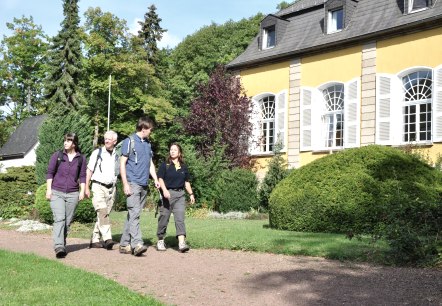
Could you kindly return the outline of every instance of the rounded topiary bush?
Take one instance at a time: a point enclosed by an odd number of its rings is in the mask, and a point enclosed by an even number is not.
[[[391,224],[403,223],[405,227],[426,235],[436,234],[441,228],[441,207],[440,203],[442,187],[441,172],[434,169],[414,156],[394,148],[373,145],[344,151],[324,157],[294,171],[275,188],[270,197],[269,206],[270,226],[274,228],[301,231],[347,233],[351,235],[365,233],[387,235]]]
[[[49,224],[53,224],[53,216],[52,211],[50,207],[50,202],[46,198],[46,183],[37,188],[34,206],[35,210],[35,214],[38,219],[42,222]],[[96,218],[96,214],[93,207],[91,199],[85,199],[78,203],[73,221],[76,221],[82,223],[89,223],[94,222]]]
[[[243,212],[249,211],[251,208],[256,209],[258,208],[259,204],[257,193],[258,182],[256,176],[252,171],[246,169],[237,168],[230,170],[223,170],[220,174],[215,184],[215,209],[220,212],[240,211]]]

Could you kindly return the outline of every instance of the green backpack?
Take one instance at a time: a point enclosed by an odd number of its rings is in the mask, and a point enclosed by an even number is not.
[[[120,175],[120,161],[122,145],[124,140],[120,142],[115,146],[115,153],[116,151],[115,158],[115,174],[118,178]],[[136,161],[137,164],[137,154],[135,150],[135,144],[133,135],[131,135],[127,138],[129,138],[129,155],[134,153]]]

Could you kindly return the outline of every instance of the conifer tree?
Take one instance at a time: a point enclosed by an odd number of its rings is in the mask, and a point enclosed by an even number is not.
[[[163,37],[163,33],[167,31],[167,30],[161,28],[160,23],[163,20],[157,15],[155,5],[151,5],[148,9],[148,12],[144,16],[144,21],[139,23],[141,26],[141,30],[137,32],[139,37],[143,40],[143,46],[146,52],[146,58],[148,62],[155,67],[158,63],[158,56],[159,58],[157,43]]]
[[[39,185],[46,183],[46,176],[49,159],[54,152],[63,149],[64,135],[69,132],[73,132],[76,133],[79,139],[79,146],[82,154],[84,154],[87,158],[93,150],[92,139],[93,132],[88,117],[76,111],[70,111],[67,115],[63,116],[51,117],[45,120],[39,130],[38,138],[39,140],[39,145],[36,150],[36,177]]]
[[[46,96],[50,101],[50,107],[59,111],[62,105],[64,109],[78,109],[79,105],[78,96],[80,76],[81,74],[81,61],[82,55],[81,50],[80,33],[79,22],[80,24],[78,0],[64,0],[63,8],[64,18],[61,24],[61,29],[57,35],[53,38],[50,55],[50,62],[52,65],[47,81],[47,92]]]

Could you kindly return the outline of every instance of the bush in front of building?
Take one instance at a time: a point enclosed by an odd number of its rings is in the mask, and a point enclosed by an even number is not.
[[[15,217],[17,218],[24,217],[28,215],[34,202],[35,194],[37,187],[35,175],[35,166],[24,166],[22,167],[11,167],[7,169],[7,173],[0,173],[0,217],[5,218],[11,218]]]
[[[42,184],[44,185],[39,186],[35,195],[34,212],[35,217],[42,222],[51,225],[53,224],[53,216],[49,201],[46,198],[46,184]],[[96,214],[93,207],[91,199],[84,199],[78,203],[73,221],[81,223],[88,223],[95,222],[96,218]]]
[[[215,184],[215,210],[224,213],[233,211],[246,212],[252,209],[258,209],[259,203],[257,193],[258,181],[255,174],[250,169],[237,168],[230,170],[225,170],[221,172]]]
[[[398,149],[374,145],[344,151],[324,157],[294,171],[275,188],[270,197],[269,206],[270,227],[298,231],[345,233],[350,237],[366,234],[372,235],[375,239],[386,238],[391,247],[391,259],[397,263],[416,263],[437,256],[436,246],[441,243],[442,209],[441,201],[442,189],[442,173],[427,164],[415,156],[405,153]]]
[[[260,208],[264,211],[268,211],[268,203],[270,195],[273,190],[280,181],[287,177],[290,172],[284,159],[278,147],[278,150],[275,150],[275,155],[271,159],[268,165],[268,169],[266,174],[262,182],[260,183],[258,191],[258,196],[260,203]]]

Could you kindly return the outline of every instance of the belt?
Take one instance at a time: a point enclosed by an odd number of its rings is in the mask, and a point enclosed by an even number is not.
[[[114,184],[110,183],[112,184],[105,184],[98,181],[93,180],[92,182],[100,185],[105,187],[109,189],[114,187]]]
[[[183,188],[170,188],[170,190],[177,191],[183,191]]]

